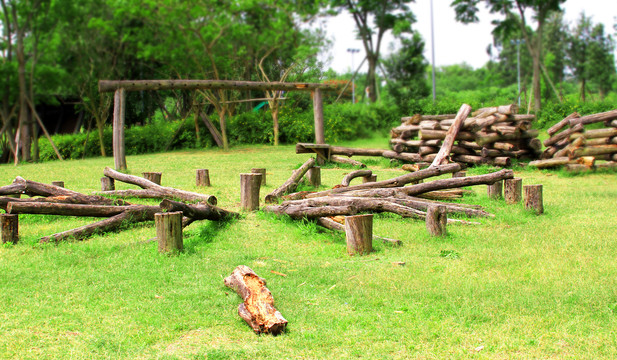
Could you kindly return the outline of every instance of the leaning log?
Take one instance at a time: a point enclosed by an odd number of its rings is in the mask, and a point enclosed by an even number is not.
[[[471,111],[471,105],[463,104],[459,110],[456,116],[454,123],[450,127],[447,132],[442,146],[432,163],[431,167],[447,163],[447,158],[451,151],[462,124],[467,117]]]
[[[265,279],[261,278],[251,269],[244,265],[240,265],[234,270],[230,276],[224,279],[225,285],[235,291],[242,298],[243,302],[238,308],[238,313],[256,333],[268,333],[277,335],[284,331],[288,322],[274,306],[274,302],[272,294],[266,286]]]
[[[585,125],[600,122],[611,121],[617,119],[617,108],[616,110],[606,111],[608,112],[599,113],[583,116],[579,118],[574,118],[569,120],[569,124],[571,127],[577,124],[581,124]]]
[[[275,202],[280,197],[295,190],[298,184],[304,175],[311,167],[315,165],[315,158],[309,158],[301,167],[293,171],[289,179],[282,185],[278,188],[273,191],[265,197],[265,201],[269,203]]]
[[[558,132],[564,127],[568,125],[571,119],[575,119],[580,117],[579,113],[574,112],[548,129],[547,132],[550,136],[552,136]]]
[[[346,175],[343,179],[341,183],[342,186],[348,187],[350,184],[351,180],[355,178],[360,177],[366,178],[372,176],[372,171],[370,170],[356,170],[358,171],[353,171]]]

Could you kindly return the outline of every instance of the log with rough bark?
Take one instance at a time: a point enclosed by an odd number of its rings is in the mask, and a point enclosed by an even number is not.
[[[365,164],[359,161],[352,159],[344,157],[333,155],[330,156],[330,161],[332,162],[351,165],[365,168],[366,166]]]
[[[350,255],[366,255],[372,252],[373,226],[373,214],[366,214],[362,215],[345,216],[345,228],[347,248],[347,253]]]
[[[583,116],[578,118],[574,118],[569,120],[569,124],[571,127],[580,124],[586,125],[600,122],[611,121],[617,119],[617,109],[610,111]]]
[[[0,244],[4,244],[9,243],[16,244],[19,239],[19,222],[18,215],[10,214],[0,214]]]
[[[346,175],[343,179],[341,183],[341,185],[347,187],[349,186],[352,179],[360,177],[365,178],[369,177],[373,175],[371,170],[356,170],[358,171],[353,171]]]
[[[417,154],[409,153],[398,153],[392,150],[376,149],[348,148],[345,147],[331,146],[330,149],[332,155],[344,155],[349,157],[354,156],[379,156],[391,159],[413,162],[421,161],[421,157]]]
[[[187,204],[167,199],[165,199],[158,205],[161,209],[173,212],[181,211],[185,217],[195,220],[226,221],[239,217],[238,213],[228,211],[213,205],[207,203]]]
[[[525,209],[529,210],[533,210],[538,215],[544,213],[543,200],[543,186],[540,184],[536,185],[526,185],[523,187],[524,193],[524,203]]]
[[[569,138],[571,134],[577,133],[581,133],[584,131],[584,127],[582,124],[578,124],[553,136],[544,141],[544,146],[550,146],[554,144],[563,139]]]
[[[157,199],[176,199],[188,202],[198,202],[203,201],[216,206],[217,200],[215,196],[176,189],[174,188],[161,186],[153,182],[141,177],[121,173],[106,166],[104,170],[104,175],[113,179],[138,186],[142,188],[141,190],[120,190],[101,192],[97,194],[102,194],[121,197],[154,198]]]
[[[28,180],[18,176],[11,185],[0,187],[0,195],[8,195],[25,194],[32,197],[36,196],[49,197],[63,197],[75,203],[88,204],[103,204],[112,205],[118,203],[117,201],[100,196],[87,195],[60,187]]]
[[[539,169],[550,168],[559,166],[564,165],[570,163],[576,163],[576,161],[572,160],[568,157],[556,157],[558,158],[553,158],[541,160],[532,161],[527,165],[535,167]]]
[[[230,276],[224,279],[224,284],[235,291],[242,298],[243,302],[238,308],[238,315],[257,333],[261,333],[277,335],[284,331],[288,322],[274,306],[274,300],[272,294],[266,286],[265,279],[261,278],[251,269],[244,265],[240,265],[234,270]]]
[[[583,133],[578,134],[574,133],[569,136],[571,141],[579,137],[584,137],[585,139],[604,138],[609,138],[617,136],[617,128],[605,128],[601,129],[597,129],[587,130]],[[583,126],[580,124],[578,124],[574,127]]]
[[[289,193],[294,191],[302,178],[309,169],[315,165],[315,158],[309,158],[301,167],[293,171],[289,179],[282,185],[278,188],[273,191],[265,197],[265,201],[269,203],[274,202],[282,196]]]
[[[122,213],[129,210],[138,212],[153,213],[161,209],[157,206],[135,205],[123,206],[101,205],[79,204],[52,203],[50,202],[31,202],[22,201],[18,202],[9,202],[6,209],[9,214],[31,214],[54,215],[67,216],[90,217],[111,217]]]
[[[463,104],[459,110],[456,116],[454,123],[450,127],[447,132],[442,146],[432,163],[431,167],[445,164],[454,144],[454,142],[464,121],[467,117],[471,111],[471,105]]]
[[[547,132],[550,136],[552,136],[558,132],[563,128],[566,126],[568,126],[571,119],[575,119],[580,117],[580,115],[576,112],[574,112],[548,129]]]
[[[447,233],[446,222],[447,224],[447,211],[444,206],[436,205],[432,205],[427,209],[426,223],[426,227],[430,235],[435,236],[445,236]]]

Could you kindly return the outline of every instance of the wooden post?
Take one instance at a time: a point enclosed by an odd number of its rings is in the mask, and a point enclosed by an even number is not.
[[[543,196],[542,191],[543,187],[540,183],[539,185],[527,185],[523,186],[524,194],[524,203],[525,209],[529,210],[533,210],[538,215],[544,213],[543,202]]]
[[[266,186],[266,169],[264,168],[252,168],[251,171],[251,173],[262,174],[261,185],[262,186]]]
[[[52,185],[64,188],[65,186],[65,185],[64,181],[52,181]]]
[[[522,198],[522,178],[514,178],[512,179],[506,179],[504,183],[504,196],[507,204],[512,204],[519,203]]]
[[[488,185],[487,186],[487,193],[489,198],[492,199],[499,199],[503,198],[503,181],[498,181],[492,184]]]
[[[101,191],[111,191],[115,190],[115,180],[112,178],[105,176],[101,178]]]
[[[466,172],[464,171],[457,171],[459,172],[454,172],[452,175],[453,178],[466,177]]]
[[[241,206],[243,210],[248,211],[253,211],[259,209],[259,194],[262,174],[244,173],[240,174],[241,186]]]
[[[183,251],[182,224],[182,211],[177,212],[157,213],[155,215],[155,222],[158,245],[158,251],[162,253],[167,253],[175,251]]]
[[[125,124],[125,91],[122,87],[115,91],[114,100],[113,127],[113,148],[115,169],[119,171],[126,170],[127,168],[126,160],[124,128]]]
[[[347,252],[350,256],[355,254],[364,255],[369,254],[372,250],[373,214],[364,214],[366,215],[345,216],[345,227],[347,247]]]
[[[209,175],[209,170],[207,169],[199,169],[197,170],[196,171],[196,186],[199,187],[207,187],[211,186]]]
[[[309,182],[310,185],[317,188],[321,186],[321,174],[320,169],[322,169],[318,166],[314,166],[309,169],[307,173],[307,178]]]
[[[435,236],[445,236],[447,233],[446,225],[447,223],[447,211],[445,206],[439,205],[430,205],[427,210],[426,217],[426,227],[430,235]]]
[[[161,181],[162,173],[160,172],[143,172],[142,174],[143,178],[144,178],[157,184],[157,185],[161,185]]]
[[[323,115],[323,105],[321,89],[317,88],[312,92],[313,98],[314,121],[315,135],[315,140],[316,144],[325,144],[324,128]]]
[[[371,175],[369,176],[361,178],[363,179],[362,182],[365,183],[376,182],[377,180],[377,175]]]
[[[14,214],[0,214],[0,243],[4,244],[7,243],[11,243],[16,244],[18,241],[18,215]]]

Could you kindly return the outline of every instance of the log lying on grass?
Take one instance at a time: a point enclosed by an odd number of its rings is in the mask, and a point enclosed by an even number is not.
[[[310,168],[314,166],[316,160],[313,158],[309,158],[301,167],[293,171],[289,179],[282,185],[278,188],[273,191],[265,197],[265,201],[270,203],[275,201],[282,196],[295,190],[298,184],[302,178]]]
[[[57,199],[53,202],[75,203],[84,204],[92,204],[111,205],[118,204],[118,201],[104,197],[95,195],[87,195],[58,186],[31,181],[18,176],[15,179],[11,185],[0,187],[0,195],[11,195],[24,194],[32,197],[36,196],[49,197],[54,197]]]
[[[256,333],[261,333],[277,335],[284,331],[288,322],[274,306],[274,300],[272,294],[266,286],[265,279],[261,278],[251,269],[244,265],[240,265],[234,270],[230,276],[224,279],[225,285],[235,291],[242,298],[243,302],[238,308],[238,313]]]

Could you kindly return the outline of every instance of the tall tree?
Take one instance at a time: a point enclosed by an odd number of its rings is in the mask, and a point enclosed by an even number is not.
[[[347,10],[353,17],[356,24],[356,29],[358,37],[362,40],[368,63],[367,82],[369,90],[369,97],[372,102],[376,101],[377,97],[377,87],[376,70],[380,59],[380,55],[383,38],[388,31],[392,31],[395,35],[399,35],[403,33],[409,33],[412,31],[411,26],[415,21],[415,17],[408,6],[414,0],[331,0],[331,7],[337,11]]]
[[[504,18],[492,22],[496,25],[493,32],[510,32],[515,28],[519,28],[525,41],[525,45],[533,61],[533,71],[532,84],[534,99],[534,108],[537,112],[541,107],[541,91],[540,78],[543,65],[543,55],[542,42],[544,26],[549,15],[555,11],[561,11],[560,5],[567,0],[455,0],[450,4],[455,8],[456,14],[456,19],[464,23],[478,22],[478,4],[482,2],[488,7],[490,13],[497,14],[501,14]],[[536,22],[536,26],[535,31],[531,31],[528,25],[527,17],[531,11],[533,18]]]

